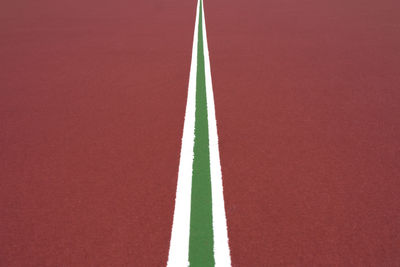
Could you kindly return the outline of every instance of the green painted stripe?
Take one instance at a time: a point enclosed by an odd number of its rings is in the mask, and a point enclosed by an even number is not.
[[[195,127],[194,159],[193,164],[192,190],[191,201],[190,235],[189,246],[189,259],[191,267],[203,267],[214,266],[213,241],[212,208],[211,183],[210,165],[208,121],[206,91],[204,58],[203,45],[202,12],[202,2],[201,0],[199,13],[198,36],[197,65],[196,96]]]

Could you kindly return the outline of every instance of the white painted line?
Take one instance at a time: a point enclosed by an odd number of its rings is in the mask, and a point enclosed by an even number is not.
[[[188,89],[188,93],[183,132],[179,167],[173,224],[172,228],[168,261],[167,266],[170,267],[185,267],[189,266],[189,245],[190,223],[191,195],[192,178],[194,138],[195,112],[196,80],[197,72],[197,54],[199,14],[199,1],[197,7],[193,43],[189,82]]]
[[[215,267],[226,267],[231,266],[230,252],[228,238],[226,217],[224,203],[222,177],[219,150],[216,118],[215,113],[215,108],[212,83],[208,45],[204,14],[204,1],[203,4],[202,21],[205,70],[206,86],[207,104],[208,116],[209,138],[210,162],[212,197],[213,233],[214,231],[214,251]]]

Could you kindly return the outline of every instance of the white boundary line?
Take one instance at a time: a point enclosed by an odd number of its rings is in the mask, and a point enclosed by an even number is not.
[[[169,255],[167,266],[170,267],[187,267],[189,264],[189,245],[190,223],[191,195],[192,178],[194,138],[195,114],[195,103],[196,87],[197,65],[198,28],[199,20],[199,5],[200,1],[198,1],[196,12],[196,17],[193,42],[192,55],[189,81],[187,102],[185,116],[183,132],[177,186],[173,223],[171,235]]]
[[[210,165],[211,176],[212,198],[213,231],[214,233],[214,251],[215,267],[226,267],[231,266],[230,251],[228,241],[227,227],[224,203],[222,177],[219,150],[216,117],[211,74],[210,63],[208,46],[204,12],[204,1],[203,3],[202,21],[203,33],[203,39],[204,55],[205,69],[206,87],[207,103],[208,117],[209,139]]]
[[[198,33],[199,11],[200,0],[197,3],[195,28],[194,33],[189,83],[181,150],[174,214],[167,267],[185,267],[189,266],[188,255],[189,257],[189,251],[190,217],[193,158],[195,115],[195,107],[197,64],[197,53]],[[230,254],[223,194],[222,175],[220,161],[217,130],[210,64],[204,13],[204,6],[202,19],[204,56],[205,66],[206,90],[208,117],[209,139],[210,165],[211,176],[212,198],[213,229],[214,235],[214,258],[216,267],[227,267],[231,266]]]

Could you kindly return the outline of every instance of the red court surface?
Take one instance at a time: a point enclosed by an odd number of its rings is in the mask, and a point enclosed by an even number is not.
[[[167,260],[175,194],[191,56],[196,3],[192,1],[49,1],[8,1],[0,3],[0,171],[1,175],[0,198],[0,266],[163,266]]]
[[[221,158],[232,261],[233,266],[400,266],[400,12],[400,2],[395,0],[369,1],[272,0],[242,1],[215,0],[204,3],[215,95],[216,114],[218,121]]]
[[[204,0],[218,126],[228,228],[233,266],[400,266],[400,2],[393,0],[318,0],[250,0]],[[187,92],[195,16],[196,1],[171,0],[61,1],[6,1],[0,4],[0,266],[164,266],[167,261]]]

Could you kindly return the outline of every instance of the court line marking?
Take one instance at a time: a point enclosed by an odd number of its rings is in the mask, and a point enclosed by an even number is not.
[[[208,116],[209,138],[210,167],[211,175],[212,199],[213,229],[214,237],[214,251],[215,267],[226,267],[231,266],[231,262],[227,226],[224,201],[223,192],[222,173],[221,169],[216,117],[211,72],[210,62],[207,37],[204,8],[204,1],[202,7],[203,8],[202,17],[204,55],[206,86],[207,102]]]
[[[194,142],[195,108],[197,66],[197,52],[200,0],[197,4],[191,63],[189,79],[187,103],[186,107],[179,168],[173,221],[167,267],[180,267],[189,266],[188,256],[189,252],[190,219],[191,197],[191,192],[194,151],[193,152]],[[214,243],[214,258],[216,267],[226,267],[231,266],[231,262],[226,219],[224,203],[222,177],[218,140],[217,125],[215,114],[215,109],[211,73],[209,54],[204,12],[204,5],[202,8],[202,19],[204,56],[208,116],[209,138],[210,167],[211,175],[212,204]]]
[[[175,205],[168,260],[167,267],[181,267],[189,265],[189,245],[190,223],[192,174],[194,153],[193,149],[194,145],[195,106],[196,83],[197,71],[197,57],[198,35],[199,5],[200,1],[198,1],[196,11],[196,16],[192,51],[192,55],[189,79],[187,102],[185,114],[184,124],[179,166]]]

